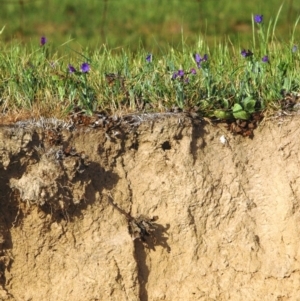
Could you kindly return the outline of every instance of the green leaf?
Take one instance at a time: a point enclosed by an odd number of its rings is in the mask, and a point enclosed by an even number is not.
[[[243,109],[241,105],[239,104],[235,104],[233,108],[233,115],[236,119],[240,119],[247,120],[250,118],[250,114],[244,110]]]
[[[245,98],[242,102],[244,110],[250,113],[256,112],[255,111],[255,109],[256,101],[250,97],[246,97],[248,98]]]
[[[221,110],[215,110],[214,112],[214,116],[219,119],[224,120],[224,119],[226,120],[232,118],[232,114],[229,112],[228,112]]]
[[[227,99],[223,99],[223,106],[226,110],[227,109],[229,108],[229,101]]]
[[[233,113],[243,110],[242,106],[240,104],[236,103],[235,103],[232,109]]]

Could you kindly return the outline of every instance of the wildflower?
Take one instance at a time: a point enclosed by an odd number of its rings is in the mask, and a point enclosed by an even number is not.
[[[173,73],[172,78],[174,80],[178,77],[180,77],[181,80],[184,76],[184,70],[180,69],[178,71]]]
[[[146,61],[149,63],[152,62],[152,54],[148,54],[146,57]]]
[[[195,74],[197,73],[195,68],[193,68],[190,70],[190,74],[196,75]]]
[[[47,43],[47,40],[45,36],[42,36],[40,39],[40,45],[43,46]]]
[[[263,15],[255,15],[254,18],[254,22],[258,24],[262,23],[263,19]]]
[[[297,52],[298,48],[297,45],[295,45],[292,47],[292,51],[293,53]]]
[[[247,50],[243,49],[241,52],[241,55],[246,58],[247,57],[249,57],[253,55],[253,54],[249,49]]]
[[[262,58],[262,62],[267,63],[269,62],[269,59],[267,55],[266,55]]]
[[[245,57],[247,56],[247,52],[244,48],[241,52],[241,54],[244,58]]]
[[[90,69],[90,65],[89,64],[85,62],[85,64],[84,62],[81,66],[81,71],[84,73],[88,73]]]
[[[197,64],[198,68],[199,68],[201,60],[201,56],[197,53],[194,55],[195,61]]]
[[[201,68],[201,62],[204,62],[208,60],[208,55],[206,54],[205,53],[203,57],[201,57],[197,52],[194,56],[194,58],[198,68]]]
[[[74,65],[73,67],[70,63],[68,66],[69,73],[73,73],[77,71],[76,70],[74,67]]]
[[[179,71],[178,69],[178,76],[182,78],[184,76],[184,72],[181,68]]]

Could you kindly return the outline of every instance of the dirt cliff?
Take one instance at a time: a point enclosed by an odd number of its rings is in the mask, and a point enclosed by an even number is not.
[[[220,125],[214,125],[182,115],[141,116],[115,122],[114,126],[108,127],[103,122],[92,128],[82,127],[72,128],[61,124],[36,126],[32,123],[0,127],[0,300],[17,301],[67,301],[126,300],[130,301],[187,300],[300,300],[300,245],[299,241],[300,165],[300,118],[296,116],[265,122],[256,130],[253,139],[232,135]]]

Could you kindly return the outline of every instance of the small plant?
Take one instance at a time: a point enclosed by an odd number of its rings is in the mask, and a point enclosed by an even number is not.
[[[78,99],[74,99],[72,96],[74,102],[70,106],[67,111],[73,111],[75,107],[79,108],[88,115],[92,115],[92,114],[96,109],[95,102],[96,104],[96,94],[94,90],[88,83],[88,78],[90,70],[90,64],[84,61],[80,66],[80,71],[77,71],[73,65],[69,64],[67,69],[68,69],[69,76],[66,81],[70,94],[70,95],[74,95],[74,91],[78,91],[77,93],[79,94]]]

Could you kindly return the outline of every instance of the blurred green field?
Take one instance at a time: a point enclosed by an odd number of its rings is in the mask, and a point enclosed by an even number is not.
[[[235,44],[240,44],[247,48],[252,41],[252,27],[251,18],[252,14],[263,14],[265,23],[274,20],[282,1],[278,0],[263,1],[259,0],[246,1],[240,0],[111,0],[0,0],[0,30],[5,24],[5,28],[0,38],[0,43],[8,43],[15,40],[26,42],[30,41],[38,43],[40,36],[44,35],[53,45],[58,46],[72,39],[71,47],[86,47],[93,49],[105,44],[110,48],[124,47],[134,50],[142,47],[152,52],[163,52],[171,46],[179,50],[183,39],[186,45],[194,45],[201,38],[210,46],[223,41],[231,41]],[[288,0],[284,4],[277,24],[276,35],[279,42],[284,42],[288,38],[297,18],[300,14],[300,1]],[[295,43],[300,39],[300,30],[298,25],[295,35]]]

